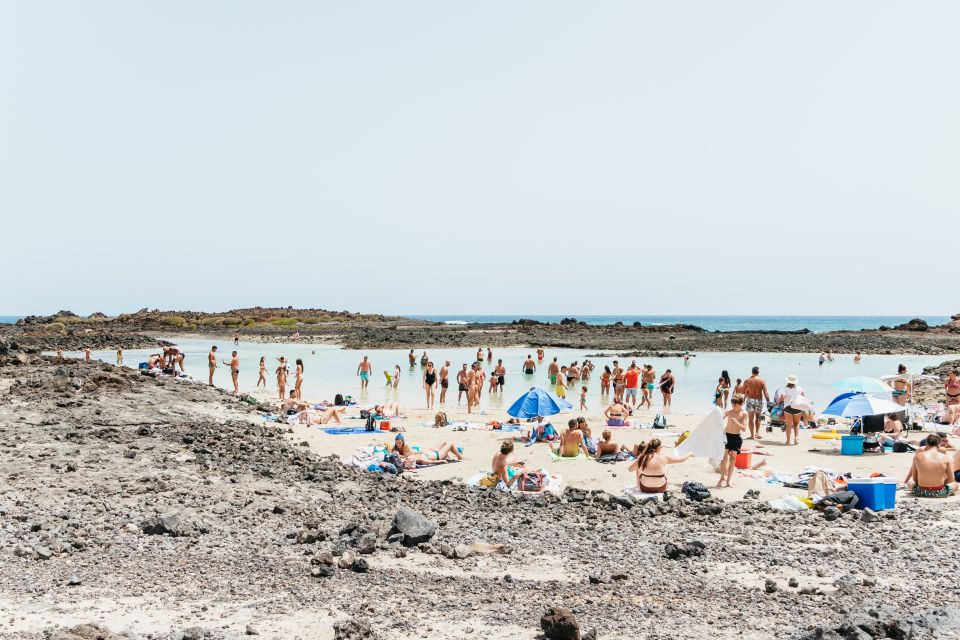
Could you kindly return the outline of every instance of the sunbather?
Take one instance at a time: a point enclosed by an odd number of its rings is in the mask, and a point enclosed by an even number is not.
[[[510,460],[509,457],[512,453],[514,449],[514,442],[507,440],[501,443],[500,450],[493,458],[491,464],[492,471],[481,479],[480,484],[487,487],[496,487],[501,481],[508,487],[512,486],[520,474],[512,475],[509,471],[509,466],[525,466],[525,461]]]
[[[283,402],[280,406],[280,410],[281,414],[289,414],[303,412],[310,408],[310,405],[306,402],[298,399],[294,397],[295,392],[291,390],[290,397]]]
[[[578,422],[576,418],[568,420],[568,427],[560,436],[560,440],[557,447],[552,449],[553,453],[560,457],[572,458],[577,456],[582,451],[585,456],[590,456],[583,432],[578,429]]]
[[[664,493],[667,489],[668,484],[666,474],[666,465],[681,463],[690,458],[692,454],[681,457],[663,455],[661,452],[662,446],[660,439],[655,438],[647,443],[640,455],[629,467],[629,471],[635,471],[637,475],[637,486],[643,493]]]
[[[612,438],[611,430],[604,430],[602,433],[602,438],[597,447],[596,454],[597,459],[605,455],[614,455],[623,452],[629,453],[631,451],[624,445],[618,445]]]
[[[328,407],[327,409],[321,410],[312,410],[308,409],[300,412],[298,415],[299,420],[302,425],[310,426],[327,424],[332,421],[341,425],[339,414],[344,412],[346,408],[340,407]],[[293,390],[292,393],[297,393]]]
[[[927,435],[924,448],[916,453],[909,472],[904,482],[914,496],[921,497],[946,497],[954,492],[954,485],[956,481],[953,470],[953,460],[940,450],[941,440],[938,434]]]
[[[428,466],[447,463],[452,455],[456,461],[464,459],[456,443],[443,442],[433,448],[416,451],[406,442],[403,433],[398,433],[395,438],[394,451],[404,458],[405,463],[410,463],[411,468],[418,466]]]
[[[628,418],[629,410],[626,406],[622,404],[620,397],[615,397],[613,403],[604,410],[603,414],[606,419],[606,425],[615,427],[630,426],[630,421]]]
[[[400,410],[399,403],[392,401],[381,405],[375,405],[373,409],[373,413],[380,416],[393,418],[400,416]]]

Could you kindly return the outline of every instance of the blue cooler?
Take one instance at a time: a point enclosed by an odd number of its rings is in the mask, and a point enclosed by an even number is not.
[[[847,487],[857,495],[859,499],[858,507],[868,508],[878,511],[895,508],[895,503],[897,484],[896,479],[885,477],[865,478],[850,479],[847,483]]]
[[[148,368],[148,363],[146,362],[140,362],[138,365],[138,369],[141,370],[147,370]]]
[[[863,455],[863,447],[864,437],[859,435],[845,435],[841,437],[841,455]]]

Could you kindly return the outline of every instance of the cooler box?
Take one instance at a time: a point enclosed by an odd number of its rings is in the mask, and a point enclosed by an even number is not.
[[[868,508],[877,511],[895,508],[897,482],[894,478],[879,477],[875,478],[860,478],[847,480],[847,488],[855,493],[859,499],[858,507]]]
[[[750,469],[752,466],[752,451],[748,451],[744,450],[737,454],[735,460],[735,467],[738,469]]]
[[[141,370],[147,370],[148,368],[148,363],[146,362],[140,362],[138,365],[138,369]]]
[[[379,426],[380,430],[385,431],[389,431],[391,428],[391,422],[388,420],[384,420],[380,422]]]
[[[841,437],[841,455],[862,455],[864,438],[863,436],[845,435]]]

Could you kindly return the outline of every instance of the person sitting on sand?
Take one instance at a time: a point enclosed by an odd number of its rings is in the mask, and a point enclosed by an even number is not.
[[[648,442],[638,457],[629,467],[629,471],[635,471],[637,475],[637,488],[644,493],[664,493],[667,489],[668,483],[666,475],[666,465],[681,463],[692,457],[692,453],[682,457],[670,456],[661,454],[662,446],[660,439],[655,438]]]
[[[312,410],[308,409],[302,411],[297,415],[301,425],[310,426],[327,424],[332,421],[341,425],[339,414],[344,412],[346,408],[340,407],[329,407],[323,410]],[[290,393],[296,394],[295,390]]]
[[[299,413],[308,410],[311,406],[306,402],[293,397],[295,392],[291,390],[290,395],[280,406],[280,410],[281,414],[286,414],[291,415],[294,413]]]
[[[423,466],[430,466],[449,462],[448,458],[452,456],[458,461],[463,459],[460,449],[455,443],[442,442],[434,448],[428,449],[415,450],[406,442],[403,433],[398,433],[395,438],[393,450],[403,458],[406,466],[412,469],[418,465]]]
[[[606,419],[606,426],[618,427],[631,426],[630,420],[627,417],[629,413],[627,407],[622,404],[621,398],[617,395],[614,399],[612,404],[604,410],[603,414]]]
[[[720,478],[716,487],[731,487],[731,480],[737,456],[741,451],[743,444],[742,434],[747,430],[747,415],[743,408],[744,397],[735,393],[731,400],[731,407],[724,414],[724,428],[726,441],[724,455],[720,463]]]
[[[375,405],[373,408],[373,413],[379,416],[391,418],[400,417],[400,410],[399,403],[391,401],[381,405]]]
[[[524,461],[511,460],[509,457],[514,451],[514,442],[507,440],[501,443],[499,452],[494,455],[491,464],[491,472],[482,478],[480,484],[487,487],[497,487],[501,482],[507,487],[512,486],[519,476],[519,473],[515,474],[511,473],[510,467],[515,466],[520,467],[525,465]]]
[[[955,369],[951,369],[949,373],[944,385],[946,398],[945,399],[947,425],[956,425],[960,420],[960,373]]]
[[[610,430],[604,430],[601,435],[601,441],[597,444],[596,457],[598,460],[601,456],[610,455],[615,455],[621,452],[630,453],[630,450],[624,445],[618,445],[612,438],[612,434]]]
[[[556,448],[551,448],[554,454],[562,458],[576,458],[581,451],[585,456],[591,456],[586,444],[585,435],[579,430],[577,419],[573,418],[568,421],[568,428],[561,433],[559,442]]]
[[[915,454],[910,470],[904,482],[914,496],[919,497],[947,497],[954,492],[955,477],[951,458],[940,450],[941,438],[936,434],[931,434],[925,438],[925,447]]]

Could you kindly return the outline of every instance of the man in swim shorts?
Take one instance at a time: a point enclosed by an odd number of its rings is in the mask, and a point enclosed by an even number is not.
[[[459,371],[457,375],[458,389],[458,403],[462,400],[463,395],[468,392],[467,381],[468,383],[468,377],[467,364],[463,364],[461,371]]]
[[[216,354],[217,348],[216,346],[212,346],[210,351],[208,354],[209,378],[208,384],[213,387],[213,379],[214,373],[218,365],[217,362],[217,358]]]
[[[637,402],[637,396],[639,381],[641,377],[641,373],[634,363],[632,363],[623,375],[625,388],[624,402],[632,406],[636,406]]]
[[[239,362],[238,352],[234,350],[230,362],[224,361],[222,363],[229,365],[235,394],[239,393],[238,387],[239,369]]]
[[[451,363],[448,359],[439,372],[440,390],[439,403],[444,405],[447,390],[449,386],[449,370]]]
[[[498,359],[498,364],[494,370],[493,375],[497,382],[497,386],[498,390],[502,393],[504,387],[505,381],[505,377],[506,371],[502,359]]]
[[[655,370],[653,369],[652,365],[646,364],[643,371],[642,378],[643,389],[642,390],[642,398],[640,404],[641,408],[645,403],[648,408],[652,408],[652,398],[655,385],[654,381],[656,376]]]
[[[536,370],[536,364],[529,354],[523,365],[524,373],[526,375],[533,375]]]
[[[548,372],[549,380],[551,385],[557,385],[557,377],[560,371],[560,368],[557,362],[557,357],[554,357],[552,362],[548,366]]]
[[[956,480],[954,474],[952,461],[949,456],[940,450],[942,440],[938,434],[931,434],[926,437],[925,447],[915,454],[911,468],[904,482],[914,496],[936,498],[949,496],[954,492]]]
[[[361,389],[365,389],[367,388],[372,370],[372,363],[369,361],[368,356],[364,356],[361,362],[358,366],[357,374],[358,374],[361,380]]]
[[[759,375],[759,367],[755,366],[752,369],[752,374],[743,384],[743,388],[745,399],[744,407],[748,414],[750,435],[748,439],[759,439],[760,433],[761,417],[765,408],[765,401],[769,401],[770,399],[765,381]]]

